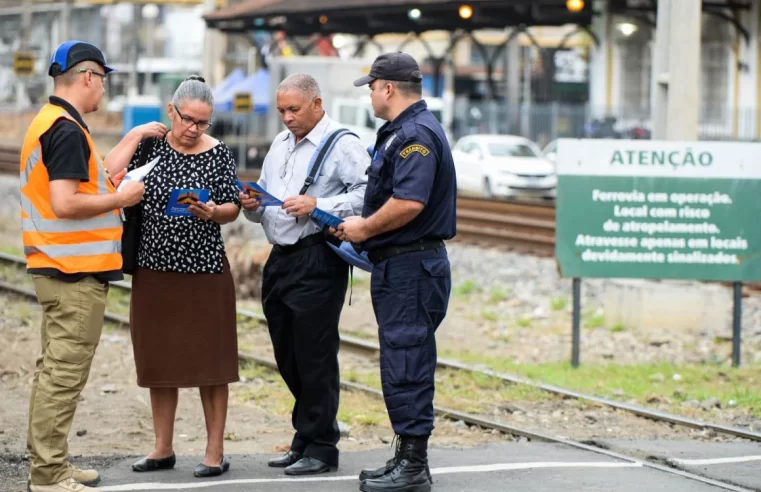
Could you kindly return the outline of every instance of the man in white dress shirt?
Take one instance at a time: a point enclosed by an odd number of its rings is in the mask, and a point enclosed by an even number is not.
[[[341,127],[324,113],[318,83],[311,76],[295,73],[280,83],[277,93],[277,108],[288,130],[277,135],[265,159],[258,184],[285,203],[281,207],[260,207],[256,200],[241,193],[245,217],[253,222],[260,222],[273,249],[263,271],[262,297],[263,307],[280,373],[296,400],[292,413],[292,421],[295,432],[289,452],[268,462],[270,466],[284,467],[287,475],[305,475],[337,470],[338,450],[336,446],[340,436],[336,418],[339,402],[338,325],[348,283],[348,265],[327,245],[325,232],[309,217],[315,207],[339,217],[361,215],[367,181],[366,171],[370,163],[369,155],[356,136],[346,134],[339,139],[325,159],[315,182],[308,186],[305,193],[300,194],[307,178],[311,159],[321,141]]]

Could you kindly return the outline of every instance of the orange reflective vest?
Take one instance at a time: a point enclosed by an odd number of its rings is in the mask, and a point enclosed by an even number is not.
[[[59,219],[53,211],[50,200],[49,175],[42,159],[40,138],[59,119],[66,118],[78,124],[63,108],[46,103],[32,122],[26,134],[21,153],[20,168],[21,215],[24,249],[28,268],[53,268],[65,273],[95,273],[122,269],[121,243],[122,223],[120,211],[116,210],[89,219],[79,220]],[[89,181],[80,183],[77,192],[81,194],[99,194],[114,193],[115,189],[109,178],[105,167],[88,132],[82,128],[90,149],[89,170]]]

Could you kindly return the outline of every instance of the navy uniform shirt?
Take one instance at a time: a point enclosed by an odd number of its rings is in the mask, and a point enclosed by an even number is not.
[[[417,201],[426,205],[420,214],[404,227],[370,238],[362,244],[364,250],[369,251],[393,245],[405,245],[421,239],[451,239],[456,234],[456,176],[450,147],[442,127],[429,110],[425,101],[421,100],[407,108],[394,120],[383,125],[378,132],[373,159],[368,170],[368,179],[362,216],[368,217],[376,212],[391,198]]]

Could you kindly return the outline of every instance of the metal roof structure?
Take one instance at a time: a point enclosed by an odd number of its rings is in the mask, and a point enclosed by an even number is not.
[[[451,31],[538,25],[553,26],[572,24],[587,26],[591,24],[593,13],[591,0],[586,1],[582,10],[578,12],[570,12],[565,0],[326,0],[244,0],[243,2],[208,14],[204,17],[208,27],[218,29],[224,32],[271,31],[285,31],[289,36],[324,35],[336,33],[370,35],[393,33],[419,33],[435,30]],[[460,9],[463,5],[469,7],[472,14],[467,19],[460,15]]]

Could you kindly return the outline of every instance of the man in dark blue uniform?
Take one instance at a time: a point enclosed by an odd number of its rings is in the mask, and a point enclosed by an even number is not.
[[[430,491],[431,483],[427,460],[427,443],[433,429],[434,374],[437,360],[435,332],[446,314],[451,287],[450,265],[443,240],[454,238],[456,230],[456,177],[450,147],[442,127],[422,99],[422,75],[415,60],[405,53],[388,53],[376,58],[369,74],[355,81],[356,86],[369,85],[375,116],[388,121],[379,129],[368,177],[362,217],[349,217],[337,228],[336,235],[343,240],[360,244],[373,264],[371,294],[379,331],[381,354],[381,378],[385,402],[393,428],[398,437],[396,455],[381,468],[364,470],[360,475],[361,491]]]

